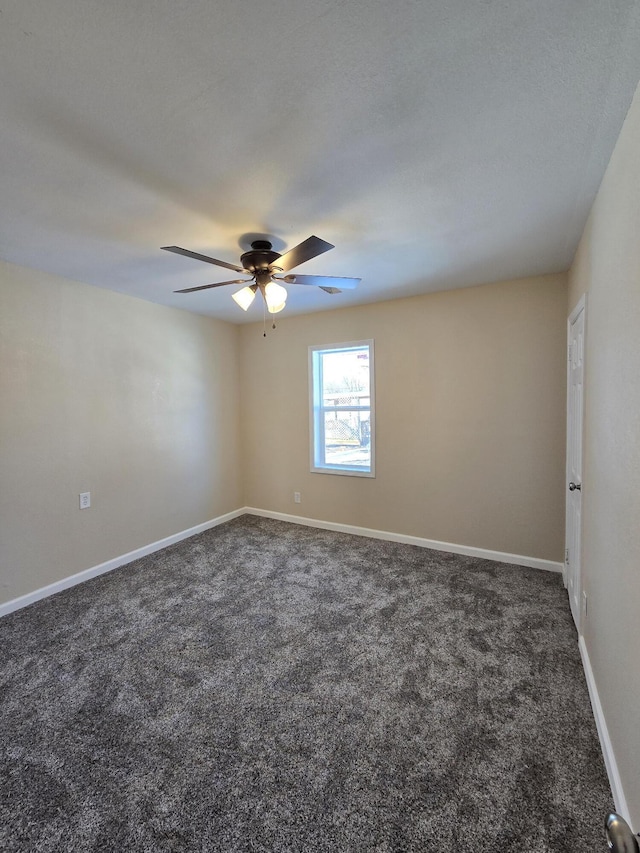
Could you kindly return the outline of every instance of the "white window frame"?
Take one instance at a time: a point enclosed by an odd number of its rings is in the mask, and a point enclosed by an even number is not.
[[[375,478],[375,388],[374,345],[373,339],[367,340],[309,346],[309,361],[310,433],[310,469],[312,473],[334,474],[348,476]],[[321,464],[320,449],[324,447],[323,435],[324,427],[324,409],[321,398],[322,377],[318,376],[317,382],[314,368],[316,363],[322,364],[315,354],[344,351],[369,347],[370,405],[361,407],[350,405],[342,408],[349,411],[370,409],[370,470],[366,471],[361,468],[332,464]],[[316,434],[319,440],[316,444]],[[336,411],[335,407],[330,411]]]

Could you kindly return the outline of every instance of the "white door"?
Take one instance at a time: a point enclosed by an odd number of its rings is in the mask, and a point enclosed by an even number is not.
[[[568,330],[567,464],[566,483],[566,523],[565,580],[568,591],[572,615],[579,633],[581,629],[581,523],[582,499],[582,465],[583,399],[585,310],[584,296],[569,317]]]

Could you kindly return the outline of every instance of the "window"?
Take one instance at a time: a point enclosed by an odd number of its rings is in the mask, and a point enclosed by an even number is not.
[[[373,340],[325,346],[313,346],[309,348],[310,393],[311,471],[318,472],[374,477],[374,373]]]

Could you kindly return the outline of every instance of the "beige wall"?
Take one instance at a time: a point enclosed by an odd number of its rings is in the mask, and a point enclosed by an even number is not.
[[[640,195],[640,93],[638,89],[591,213],[570,273],[569,310],[573,308],[582,293],[587,292],[587,317],[585,379],[585,416],[583,488],[583,585],[588,595],[588,615],[583,632],[634,826],[640,830]]]
[[[562,560],[564,543],[564,499],[566,276],[560,275],[520,280],[280,320],[276,331],[263,338],[261,325],[244,326],[241,331],[242,445],[246,502],[248,506],[557,561]],[[375,341],[377,417],[376,479],[309,473],[308,398],[308,346],[369,338]],[[300,507],[293,503],[293,490],[303,493]]]
[[[238,419],[238,327],[0,262],[0,603],[242,506],[237,453]],[[79,511],[78,493],[91,490],[92,508]]]

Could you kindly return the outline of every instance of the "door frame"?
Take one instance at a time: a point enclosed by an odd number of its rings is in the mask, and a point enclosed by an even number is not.
[[[585,292],[580,298],[570,313],[567,322],[567,338],[566,361],[567,375],[565,471],[565,558],[563,562],[563,581],[566,589],[568,585],[568,573],[567,560],[569,549],[569,496],[568,485],[570,480],[569,459],[570,424],[569,413],[570,409],[571,379],[570,342],[571,326],[582,310],[583,312],[583,382],[582,415],[580,426],[582,455],[581,462],[581,471],[583,475],[584,449],[585,374],[586,368],[587,301],[587,296]],[[577,598],[578,602],[576,627],[580,636],[583,628],[582,571],[582,533],[584,513],[582,510],[580,517],[580,529],[578,533],[580,541],[580,558],[578,568],[578,575],[573,577],[573,582],[577,589]],[[585,497],[581,492],[581,501]]]

